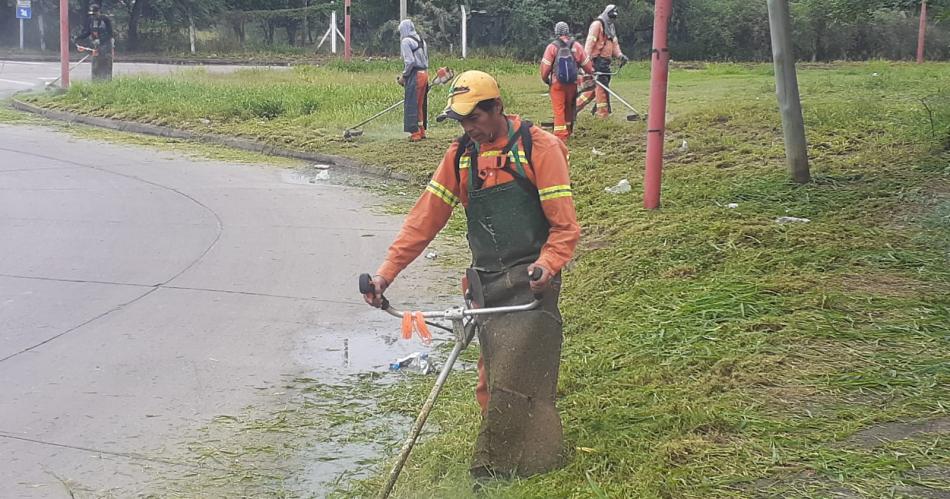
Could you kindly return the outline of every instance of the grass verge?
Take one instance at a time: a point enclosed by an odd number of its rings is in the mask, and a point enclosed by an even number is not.
[[[916,65],[875,63],[803,67],[800,78],[814,181],[804,186],[789,183],[769,65],[694,65],[672,72],[662,211],[640,210],[645,125],[583,116],[571,145],[575,200],[585,233],[575,263],[566,275],[563,309],[566,326],[559,401],[573,458],[567,468],[542,476],[493,485],[484,495],[502,497],[599,497],[900,496],[949,493],[950,448],[947,437],[950,365],[950,64]],[[395,62],[375,61],[278,72],[255,70],[229,76],[190,71],[168,78],[120,78],[107,85],[77,85],[65,96],[34,99],[40,106],[252,137],[288,146],[345,155],[426,177],[457,128],[434,125],[429,141],[411,146],[402,135],[398,110],[371,124],[358,142],[343,142],[341,130],[401,98]],[[398,492],[407,497],[469,496],[466,465],[478,422],[470,376],[453,376],[432,417],[439,429],[415,450]],[[495,60],[437,61],[457,70],[480,67],[498,75],[508,110],[545,122],[551,113],[533,66]],[[429,385],[412,382],[384,392],[383,408],[411,415],[422,402]],[[632,64],[613,86],[635,105],[645,106],[648,67]],[[340,495],[369,495],[381,484],[382,476],[345,485]],[[624,177],[635,187],[630,195],[613,196],[603,190]],[[809,218],[810,223],[776,224],[783,215]],[[444,88],[432,92],[432,109],[441,107]],[[382,255],[365,255],[370,264]]]

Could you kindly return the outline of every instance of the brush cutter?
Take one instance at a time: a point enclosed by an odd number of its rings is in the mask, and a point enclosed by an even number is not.
[[[594,83],[602,88],[612,96],[614,97],[631,110],[633,113],[626,116],[627,121],[637,121],[641,119],[641,114],[630,104],[615,92],[596,78],[597,76],[604,75],[614,75],[618,73],[595,72],[594,74],[595,78],[593,79]]]
[[[97,50],[90,48],[77,45],[78,52],[85,52],[83,51],[90,52],[83,57],[76,63],[68,69],[69,73],[89,58],[89,57],[97,55]],[[45,83],[45,88],[53,85],[61,79],[62,75],[51,81]]]
[[[484,298],[477,272],[469,268],[463,283],[465,307],[456,306],[443,311],[413,312],[402,312],[392,308],[388,300],[383,296],[381,307],[382,310],[402,320],[403,337],[411,336],[413,329],[417,331],[425,343],[430,337],[426,324],[453,332],[455,339],[455,345],[444,365],[410,432],[409,436],[403,445],[398,459],[390,472],[389,477],[379,495],[380,499],[388,498],[393,489],[413,447],[453,366],[461,352],[466,348],[474,337],[476,332],[475,317],[496,314],[513,313],[534,310],[541,305],[542,295],[535,294],[533,302],[521,305],[483,308]],[[359,280],[359,289],[362,294],[375,293],[375,287],[369,274],[361,274]],[[451,329],[424,319],[445,319],[452,322]],[[541,279],[541,269],[535,269],[534,273],[530,276],[531,280]]]
[[[346,140],[361,136],[364,132],[358,128],[382,116],[403,104],[405,101],[405,98],[361,122],[353,126],[348,128],[344,131],[343,138]],[[429,88],[433,86],[444,84],[453,80],[455,76],[454,71],[446,67],[442,67],[437,70],[437,76],[433,81]]]

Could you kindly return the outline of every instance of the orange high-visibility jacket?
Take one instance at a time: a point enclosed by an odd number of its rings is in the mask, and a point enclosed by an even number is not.
[[[580,235],[570,184],[567,147],[555,136],[534,126],[531,130],[532,146],[531,167],[527,163],[525,153],[520,140],[518,148],[524,170],[530,180],[538,189],[543,211],[550,225],[549,236],[542,248],[538,264],[555,273],[559,272],[572,257]],[[449,148],[425,190],[408,215],[377,274],[390,282],[418,256],[446,224],[455,206],[468,204],[468,176],[471,169],[468,156],[463,156],[460,162],[460,179],[456,181],[455,158],[458,145],[455,141]],[[478,168],[483,181],[482,189],[514,181],[512,175],[500,170],[496,160],[507,143],[507,136],[503,136],[488,144],[480,144]],[[522,120],[515,115],[508,115],[513,131],[519,128]],[[509,153],[515,170],[513,154]]]
[[[608,40],[603,33],[604,28],[601,20],[595,19],[590,26],[588,35],[585,44],[585,52],[592,58],[600,57],[607,58],[615,57],[619,58],[622,54],[619,42],[619,38],[616,37],[612,40]]]

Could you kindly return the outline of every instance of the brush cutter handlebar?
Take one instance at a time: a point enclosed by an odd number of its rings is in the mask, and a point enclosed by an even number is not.
[[[79,52],[92,52],[90,53],[94,56],[98,56],[98,50],[97,48],[93,48],[87,47],[78,44],[76,45],[78,53]]]
[[[429,318],[449,320],[461,320],[465,318],[483,315],[518,312],[534,310],[540,306],[542,295],[535,295],[533,302],[520,305],[470,309],[458,306],[442,311],[435,311],[413,312],[425,318]],[[370,274],[364,273],[359,276],[359,290],[361,294],[375,293],[375,287]],[[393,316],[399,318],[405,318],[405,312],[393,308],[388,300],[383,296],[381,309]],[[542,270],[537,267],[530,277],[533,281],[541,278]]]

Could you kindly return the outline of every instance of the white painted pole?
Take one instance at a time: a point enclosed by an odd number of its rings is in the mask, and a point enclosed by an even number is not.
[[[331,40],[331,52],[336,55],[337,49],[337,39],[336,35],[337,29],[336,15],[335,11],[331,11],[331,25],[329,33]]]
[[[19,19],[19,47],[20,51],[24,51],[24,21],[21,17],[21,19]]]
[[[407,0],[400,0],[400,21],[405,19],[408,17]]]
[[[462,20],[461,29],[461,56],[464,60],[467,56],[467,14],[464,5],[460,5],[461,15]]]

